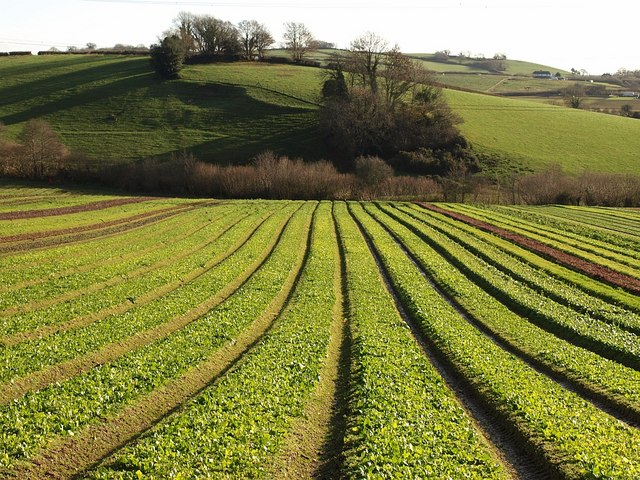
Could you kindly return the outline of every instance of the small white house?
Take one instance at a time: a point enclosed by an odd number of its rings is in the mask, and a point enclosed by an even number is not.
[[[536,78],[540,78],[549,79],[553,78],[552,73],[548,71],[534,71],[533,73],[533,77]]]

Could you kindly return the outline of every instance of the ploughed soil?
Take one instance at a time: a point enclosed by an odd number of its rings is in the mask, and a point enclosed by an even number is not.
[[[115,199],[98,201],[80,205],[36,210],[24,210],[4,213],[0,213],[0,220],[11,220],[26,219],[53,216],[91,211],[104,209],[134,203],[138,203],[150,200],[153,197],[127,197]]]
[[[640,280],[595,263],[588,261],[550,246],[538,241],[457,212],[450,211],[428,203],[420,203],[421,206],[427,209],[447,216],[453,219],[460,221],[496,235],[563,265],[588,276],[622,288],[631,293],[640,294]]]

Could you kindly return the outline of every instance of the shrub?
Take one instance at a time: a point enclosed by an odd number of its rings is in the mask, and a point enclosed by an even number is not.
[[[178,36],[166,36],[159,45],[153,45],[150,50],[150,62],[152,67],[161,77],[170,79],[179,78],[179,72],[182,70],[185,59],[186,52],[184,44]]]

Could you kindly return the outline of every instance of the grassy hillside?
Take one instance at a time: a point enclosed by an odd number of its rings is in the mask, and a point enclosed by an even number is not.
[[[451,107],[463,117],[465,122],[460,126],[463,132],[477,148],[485,152],[498,154],[508,158],[517,159],[523,164],[537,170],[551,163],[561,163],[567,171],[578,172],[586,170],[615,173],[638,173],[640,169],[640,121],[623,117],[601,114],[532,102],[449,90],[446,95]]]
[[[243,160],[267,148],[280,152],[312,158],[323,156],[315,121],[317,95],[321,80],[318,69],[282,65],[244,64],[196,66],[185,68],[182,80],[167,82],[158,81],[149,70],[147,57],[116,58],[103,56],[62,57],[0,58],[0,120],[7,125],[10,133],[15,134],[28,119],[39,117],[48,120],[65,143],[94,157],[122,159],[137,159],[152,156],[163,156],[189,148],[200,156],[223,162],[233,162]]]
[[[264,150],[312,159],[326,156],[317,127],[316,118],[322,74],[320,69],[284,65],[243,63],[188,66],[179,81],[161,82],[149,71],[147,57],[61,56],[57,57],[0,57],[0,121],[6,124],[10,135],[15,135],[30,118],[45,118],[69,147],[81,150],[98,159],[109,158],[126,161],[156,156],[165,156],[188,149],[203,159],[226,163],[241,162]],[[640,121],[568,109],[534,102],[453,91],[447,91],[451,106],[466,120],[461,129],[479,149],[538,169],[556,161],[574,173],[586,169],[596,171],[637,173],[640,169]],[[466,78],[486,79],[485,90],[507,88],[510,82],[488,75],[465,75]]]
[[[479,61],[475,59],[469,58],[449,57],[449,60],[445,62],[437,60],[434,54],[409,54],[414,58],[418,59],[424,62],[425,67],[436,72],[469,73],[488,73],[488,70],[479,65]],[[545,65],[523,61],[507,59],[503,61],[505,69],[501,74],[506,75],[523,75],[530,76],[534,70],[547,70],[553,73],[560,71],[563,75],[570,73],[566,71]]]

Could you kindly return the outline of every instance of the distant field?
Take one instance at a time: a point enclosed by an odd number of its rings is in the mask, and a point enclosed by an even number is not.
[[[450,57],[448,62],[435,61],[434,54],[409,54],[411,57],[422,60],[427,68],[437,72],[457,72],[480,73],[488,73],[488,70],[477,65],[481,60],[466,58]],[[503,61],[505,66],[504,75],[523,75],[530,76],[534,70],[546,70],[550,71],[554,74],[559,71],[563,75],[568,74],[569,72],[545,65],[516,60],[507,59]]]
[[[549,105],[541,103],[448,90],[445,94],[452,108],[465,119],[460,129],[480,151],[497,153],[516,160],[537,171],[550,163],[559,163],[568,171],[577,173],[586,170],[614,173],[630,173],[637,174],[640,169],[640,124],[637,120]]]
[[[160,82],[149,70],[147,57],[114,57],[93,56],[0,58],[0,121],[6,124],[9,135],[16,135],[28,119],[45,118],[66,144],[95,158],[128,161],[151,157],[165,157],[187,149],[202,159],[224,163],[243,162],[268,148],[280,154],[316,159],[327,156],[317,126],[317,113],[322,76],[321,69],[288,65],[244,63],[187,66],[180,81]],[[637,173],[640,147],[640,121],[549,106],[541,103],[452,91],[446,93],[453,109],[466,120],[461,129],[481,151],[497,154],[510,161],[517,161],[535,170],[551,163],[560,163],[570,172],[579,172],[586,168],[595,171]],[[564,82],[531,80],[494,75],[466,75],[446,74],[437,76],[439,81],[450,81],[458,86],[496,93],[524,89],[526,85],[553,86]],[[513,69],[526,67],[515,61]]]

